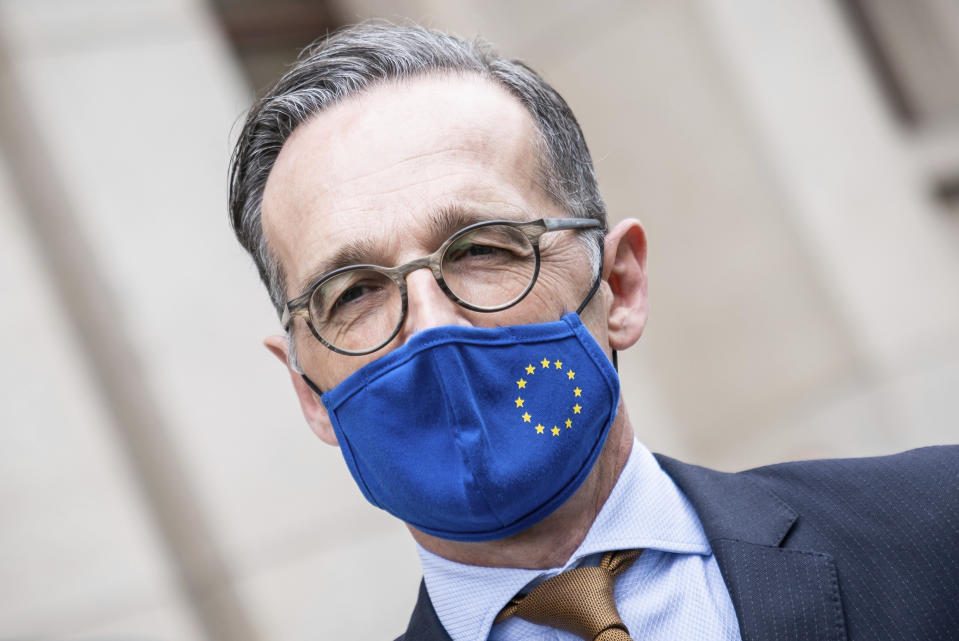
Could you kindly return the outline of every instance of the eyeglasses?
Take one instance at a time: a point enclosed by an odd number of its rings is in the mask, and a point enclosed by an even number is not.
[[[432,254],[393,268],[370,265],[353,265],[337,269],[322,276],[301,295],[287,302],[282,319],[283,328],[287,331],[294,315],[304,318],[313,334],[323,345],[335,352],[348,355],[364,355],[382,348],[396,336],[406,319],[408,304],[406,276],[414,271],[428,267],[442,291],[452,300],[464,308],[479,312],[494,312],[506,309],[520,302],[533,288],[541,267],[539,240],[544,233],[563,230],[583,231],[602,227],[596,219],[566,218],[546,218],[528,222],[497,220],[486,221],[467,226],[449,238]]]

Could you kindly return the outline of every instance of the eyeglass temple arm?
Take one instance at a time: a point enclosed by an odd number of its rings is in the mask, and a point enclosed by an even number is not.
[[[546,231],[581,229],[597,228],[602,227],[602,223],[598,220],[590,218],[544,218],[542,221],[545,227]]]
[[[297,304],[297,300],[289,302],[284,306],[280,321],[284,331],[288,331],[292,323],[293,316],[300,316],[308,319],[309,317],[301,304]],[[292,312],[291,310],[291,306],[295,308]]]
[[[309,290],[308,292],[291,300],[287,301],[283,308],[280,321],[284,331],[288,331],[294,315],[301,316],[308,319],[309,315],[305,310],[309,296]]]

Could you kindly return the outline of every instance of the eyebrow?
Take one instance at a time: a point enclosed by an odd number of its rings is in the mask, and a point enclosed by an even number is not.
[[[299,291],[305,291],[311,287],[324,276],[330,272],[343,267],[359,264],[378,264],[377,256],[382,254],[382,248],[368,238],[360,238],[349,241],[342,246],[310,272],[300,285]]]
[[[434,246],[434,250],[454,234],[467,226],[480,222],[502,218],[513,219],[521,211],[516,208],[505,208],[498,211],[499,215],[489,215],[488,209],[465,204],[455,203],[441,206],[428,213],[427,230],[421,239],[428,245]],[[361,264],[384,265],[387,257],[384,251],[384,243],[374,242],[370,237],[353,239],[342,246],[310,272],[297,291],[306,291],[327,274],[343,267]]]
[[[473,224],[504,217],[500,215],[490,215],[479,208],[466,206],[461,204],[448,204],[438,208],[428,214],[428,234],[427,238],[433,242],[437,248],[450,237],[457,232]]]

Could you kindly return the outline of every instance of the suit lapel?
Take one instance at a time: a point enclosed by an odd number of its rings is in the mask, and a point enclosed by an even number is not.
[[[438,619],[428,594],[425,583],[421,581],[418,598],[405,634],[395,641],[451,641],[450,637]]]
[[[794,549],[782,543],[801,516],[776,496],[743,474],[729,474],[690,465],[657,454],[658,461],[694,506],[709,540],[736,610],[743,641],[774,639],[778,641],[846,641],[846,632],[835,565],[831,556],[816,551]]]

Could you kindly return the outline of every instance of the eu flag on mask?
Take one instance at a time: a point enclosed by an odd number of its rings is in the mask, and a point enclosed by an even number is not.
[[[588,406],[587,400],[583,395],[583,390],[576,378],[576,370],[572,361],[563,354],[545,354],[541,360],[530,358],[515,382],[516,390],[516,397],[513,401],[518,412],[518,416],[527,429],[531,426],[537,436],[548,434],[555,438],[561,436],[565,430],[572,430],[575,425],[579,426],[583,417],[584,403]],[[537,354],[536,350],[531,348],[529,355]],[[548,350],[540,349],[541,353]]]

